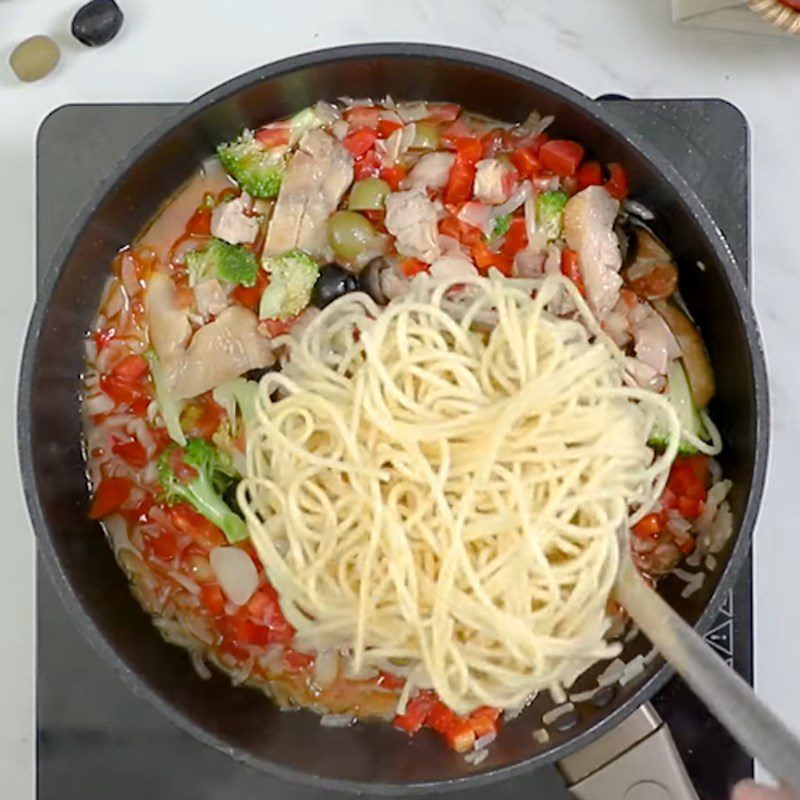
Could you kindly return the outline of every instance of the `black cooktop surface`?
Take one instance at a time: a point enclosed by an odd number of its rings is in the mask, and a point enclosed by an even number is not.
[[[57,596],[44,569],[39,568],[37,610],[37,771],[39,800],[83,800],[87,797],[138,800],[148,797],[176,800],[209,800],[292,797],[298,800],[317,800],[339,794],[285,782],[259,773],[196,741],[131,692],[114,671],[79,634]],[[749,280],[749,161],[747,124],[739,110],[720,100],[633,101],[609,97],[601,102],[661,149],[700,196],[722,230],[744,274]],[[37,145],[37,262],[39,280],[73,220],[99,184],[136,142],[177,107],[173,105],[66,105],[49,116],[40,129]],[[737,780],[752,775],[752,763],[680,680],[674,677],[653,703],[670,728],[702,800],[724,800]],[[748,561],[706,638],[747,680],[752,680],[752,600],[751,565]],[[547,768],[514,780],[450,795],[465,800],[569,797],[555,768]]]

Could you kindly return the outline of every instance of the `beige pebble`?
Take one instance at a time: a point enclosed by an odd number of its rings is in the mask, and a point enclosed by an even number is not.
[[[54,69],[60,59],[60,51],[58,45],[49,37],[45,35],[35,35],[21,42],[13,51],[9,59],[9,63],[16,76],[24,82],[30,82],[38,80],[44,77]]]

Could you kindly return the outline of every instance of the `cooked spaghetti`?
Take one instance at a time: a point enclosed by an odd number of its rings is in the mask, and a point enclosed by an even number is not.
[[[293,345],[286,368],[262,378],[256,422],[248,434],[247,475],[237,493],[251,536],[300,646],[313,651],[341,648],[357,673],[370,668],[400,670],[409,676],[399,705],[419,687],[433,688],[448,707],[463,714],[481,705],[516,708],[537,690],[567,686],[592,663],[615,654],[619,647],[603,638],[610,624],[606,603],[618,569],[619,530],[647,515],[662,494],[680,435],[680,423],[670,403],[659,394],[627,385],[624,356],[600,330],[573,284],[559,275],[534,284],[495,277],[438,281],[421,275],[407,295],[380,311],[365,294],[349,294],[324,310]],[[671,445],[656,459],[647,443],[656,423],[669,430]],[[569,302],[578,310],[571,320],[553,315],[548,306]]]

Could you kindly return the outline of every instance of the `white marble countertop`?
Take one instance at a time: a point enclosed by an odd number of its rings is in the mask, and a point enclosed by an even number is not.
[[[104,48],[89,51],[69,38],[68,27],[77,0],[0,0],[0,234],[3,289],[0,293],[0,495],[6,534],[0,569],[0,602],[6,626],[0,645],[0,797],[16,800],[33,797],[34,720],[33,715],[33,538],[20,491],[15,444],[15,385],[21,343],[34,295],[34,140],[37,127],[50,110],[69,102],[140,101],[184,101],[237,74],[271,60],[324,46],[380,40],[437,42],[488,51],[548,72],[590,95],[615,92],[634,97],[723,97],[741,107],[752,128],[754,293],[768,352],[774,413],[769,480],[755,544],[755,659],[758,692],[794,727],[800,730],[800,692],[795,681],[800,661],[800,604],[796,598],[800,544],[794,504],[800,472],[799,371],[793,336],[800,338],[800,269],[795,238],[798,225],[796,193],[800,180],[800,83],[797,79],[800,42],[788,39],[679,28],[671,23],[668,0],[563,0],[556,4],[535,0],[421,0],[388,3],[384,0],[306,0],[298,14],[292,6],[255,0],[224,4],[211,0],[118,0],[128,16],[119,38]],[[19,85],[5,66],[15,43],[34,33],[49,33],[63,46],[62,60],[54,73],[39,84]]]

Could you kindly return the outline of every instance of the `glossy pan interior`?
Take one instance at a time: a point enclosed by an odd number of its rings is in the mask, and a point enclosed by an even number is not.
[[[704,335],[718,377],[718,393],[711,409],[725,440],[723,472],[734,481],[732,500],[737,532],[712,579],[687,601],[680,598],[681,582],[664,580],[661,592],[687,620],[701,628],[709,624],[745,557],[762,489],[767,446],[768,414],[764,360],[756,325],[740,274],[720,233],[693,193],[661,155],[613,120],[596,103],[548,77],[518,65],[476,53],[435,46],[386,44],[333,49],[293,58],[255,70],[208,93],[172,117],[129,155],[76,222],[72,237],[61,247],[35,310],[25,347],[19,397],[19,445],[25,490],[40,549],[63,598],[85,635],[114,663],[130,686],[195,736],[241,760],[269,772],[322,785],[394,794],[452,788],[507,776],[554,761],[599,735],[652,695],[670,675],[659,660],[643,678],[620,691],[603,708],[581,703],[577,725],[540,746],[531,736],[548,704],[543,700],[505,727],[486,760],[475,770],[430,734],[410,741],[387,725],[360,725],[346,729],[323,728],[311,712],[281,713],[254,690],[232,688],[224,676],[205,682],[196,675],[184,651],[164,643],[134,600],[98,525],[88,519],[78,398],[84,335],[94,316],[110,261],[219,142],[246,127],[283,116],[315,101],[343,96],[449,100],[496,118],[521,121],[532,108],[557,116],[554,131],[579,139],[602,161],[621,161],[629,172],[632,194],[656,212],[655,231],[673,250],[681,268],[681,290]],[[633,642],[626,653],[641,652],[646,643]]]

